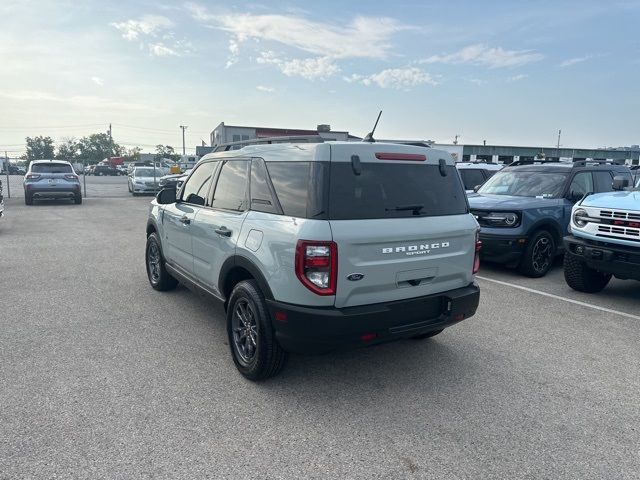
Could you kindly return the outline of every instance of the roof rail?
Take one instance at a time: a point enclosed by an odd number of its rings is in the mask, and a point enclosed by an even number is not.
[[[513,166],[530,165],[535,164],[556,163],[560,163],[559,159],[527,159],[523,160],[518,160],[513,162],[509,164],[506,165],[508,166]]]
[[[581,167],[589,165],[595,165],[606,164],[610,165],[617,164],[614,160],[610,159],[593,159],[591,160],[574,160],[573,162],[573,166],[576,167]]]
[[[269,137],[225,143],[218,145],[213,148],[212,152],[217,152],[233,150],[237,147],[241,148],[245,146],[267,144],[290,143],[323,143],[324,139],[319,135],[302,135],[300,136],[291,136]]]

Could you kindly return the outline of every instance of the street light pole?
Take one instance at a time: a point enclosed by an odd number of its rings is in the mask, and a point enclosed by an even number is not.
[[[182,134],[183,152],[183,156],[186,155],[185,146],[185,130],[189,127],[181,125],[180,126],[181,130],[182,128]]]

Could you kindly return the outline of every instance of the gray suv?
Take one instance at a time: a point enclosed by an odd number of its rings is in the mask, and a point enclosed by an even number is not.
[[[72,199],[77,204],[82,204],[82,199],[81,188],[78,176],[74,171],[72,166],[68,161],[54,160],[39,160],[32,161],[24,178],[23,184],[25,196],[25,204],[32,205],[34,200],[38,198],[65,198]]]
[[[146,264],[150,285],[157,290],[172,290],[179,282],[224,302],[227,314],[227,328],[232,357],[240,373],[254,381],[274,375],[284,366],[288,352],[316,353],[381,343],[402,338],[427,338],[476,313],[480,291],[473,277],[479,266],[478,225],[468,207],[463,186],[449,153],[433,149],[387,143],[328,142],[313,144],[254,145],[235,150],[205,155],[179,190],[163,189],[151,204],[147,225]]]

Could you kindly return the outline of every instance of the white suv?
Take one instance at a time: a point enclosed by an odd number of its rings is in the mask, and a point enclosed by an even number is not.
[[[163,189],[151,204],[147,227],[146,266],[151,287],[161,291],[174,288],[179,281],[224,302],[227,313],[227,328],[232,357],[241,374],[255,380],[272,376],[282,368],[289,352],[313,353],[374,344],[402,338],[427,338],[474,314],[479,303],[479,289],[473,279],[478,267],[477,223],[469,210],[463,186],[448,153],[433,149],[387,143],[329,142],[325,143],[257,145],[204,156],[179,190]]]

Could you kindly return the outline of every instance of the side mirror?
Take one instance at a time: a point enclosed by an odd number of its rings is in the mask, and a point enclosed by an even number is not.
[[[578,191],[570,191],[569,194],[568,198],[572,203],[576,203],[582,199],[584,195],[584,194]]]
[[[618,191],[623,190],[623,189],[628,187],[629,185],[629,179],[623,176],[615,176],[613,180],[612,185],[613,190]]]
[[[477,193],[481,186],[482,185],[475,185],[473,189],[474,193]]]
[[[176,190],[172,188],[164,188],[157,194],[156,199],[158,203],[163,205],[175,203],[176,201]]]

